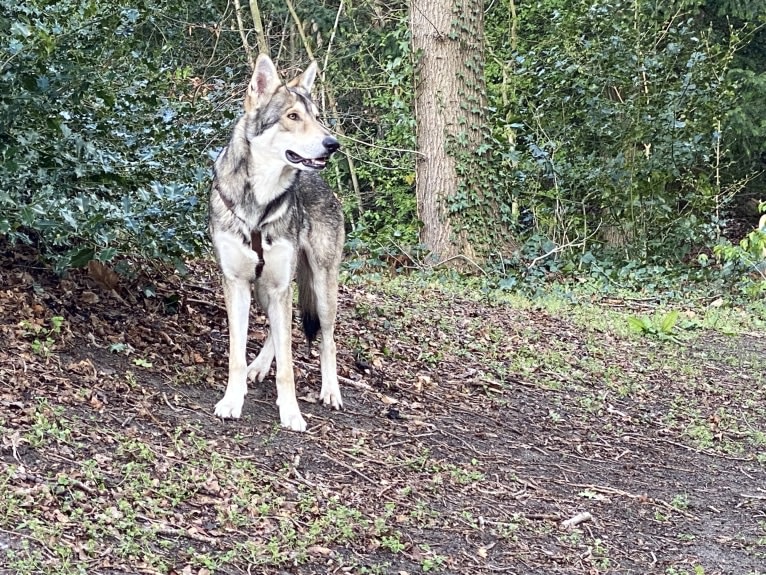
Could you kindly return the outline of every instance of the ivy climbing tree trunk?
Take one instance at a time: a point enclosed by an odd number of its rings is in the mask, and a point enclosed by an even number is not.
[[[417,62],[415,73],[415,105],[417,145],[419,153],[416,168],[416,192],[420,219],[423,223],[421,239],[437,261],[473,259],[475,250],[473,236],[466,225],[464,209],[472,204],[478,191],[472,185],[470,176],[478,171],[471,163],[483,137],[483,114],[485,94],[483,75],[484,52],[483,33],[483,0],[410,0],[410,20],[413,48]]]

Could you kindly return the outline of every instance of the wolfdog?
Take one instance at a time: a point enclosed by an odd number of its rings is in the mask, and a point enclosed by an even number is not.
[[[229,329],[228,382],[224,396],[215,407],[216,417],[239,419],[247,390],[247,379],[262,381],[276,358],[277,403],[282,427],[303,432],[307,426],[297,403],[292,360],[292,279],[296,278],[304,332],[310,344],[320,331],[321,402],[339,410],[343,405],[337,377],[334,332],[337,304],[338,274],[345,237],[341,204],[318,174],[341,145],[317,119],[318,111],[310,95],[317,71],[316,61],[288,84],[283,84],[270,57],[261,54],[258,59],[244,99],[244,115],[237,121],[229,142],[215,162],[209,210],[209,231],[221,271]],[[259,303],[268,315],[270,330],[261,350],[251,365],[246,364],[246,346],[252,283]]]

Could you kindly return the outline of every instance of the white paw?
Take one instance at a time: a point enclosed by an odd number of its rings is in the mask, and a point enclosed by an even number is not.
[[[293,431],[302,432],[306,431],[307,426],[305,421],[300,412],[298,405],[296,404],[279,408],[280,414],[280,418],[282,427],[289,429]]]
[[[272,361],[270,358],[267,363],[264,359],[263,361],[259,355],[247,368],[247,377],[252,382],[257,381],[261,383],[270,371]]]
[[[236,397],[224,396],[224,398],[217,403],[215,409],[215,416],[224,419],[239,419],[241,415],[244,399],[243,397]]]
[[[340,391],[336,382],[336,386],[327,386],[323,385],[320,394],[319,398],[324,404],[333,408],[339,410],[343,407],[343,403]]]

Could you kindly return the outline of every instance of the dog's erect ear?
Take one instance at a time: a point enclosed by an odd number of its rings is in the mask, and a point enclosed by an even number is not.
[[[288,85],[290,87],[301,87],[310,95],[318,70],[318,66],[316,61],[312,61],[306,70],[299,76],[290,81]]]
[[[244,105],[246,112],[251,112],[257,109],[260,103],[272,96],[281,84],[277,70],[270,58],[264,54],[260,54],[257,59],[252,77],[246,93]]]

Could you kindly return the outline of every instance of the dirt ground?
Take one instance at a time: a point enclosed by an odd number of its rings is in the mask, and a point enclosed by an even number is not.
[[[249,391],[242,420],[221,422],[212,415],[226,380],[226,321],[218,278],[210,262],[194,262],[187,277],[163,273],[120,280],[99,267],[60,279],[37,267],[31,257],[5,250],[0,281],[0,573],[265,573],[634,574],[753,575],[766,573],[766,336],[755,331],[688,329],[675,341],[627,334],[624,318],[654,304],[650,301],[607,300],[570,307],[501,303],[416,279],[346,284],[341,290],[337,337],[344,410],[336,413],[317,403],[319,378],[317,350],[309,352],[295,322],[294,343],[297,386],[309,432],[301,435],[279,429],[273,375]],[[265,318],[253,309],[249,355],[253,358],[265,336]]]

